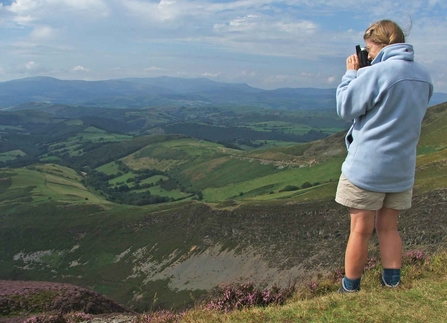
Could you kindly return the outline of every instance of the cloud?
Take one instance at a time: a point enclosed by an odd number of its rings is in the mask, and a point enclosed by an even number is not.
[[[177,70],[187,75],[215,77],[221,80],[235,80],[249,82],[253,85],[279,86],[310,85],[331,86],[339,80],[344,72],[344,59],[362,39],[363,30],[372,22],[385,17],[395,20],[404,27],[408,27],[411,17],[413,25],[409,40],[415,47],[416,59],[428,67],[436,83],[447,91],[447,85],[442,81],[447,73],[447,58],[445,54],[447,27],[447,2],[443,0],[377,0],[373,7],[368,0],[123,0],[0,0],[0,53],[4,69],[3,80],[10,71],[21,69],[21,73],[35,71],[40,66],[47,66],[51,70],[70,77],[77,62],[90,67],[89,76],[99,78],[174,74]],[[32,61],[36,63],[34,68],[27,70],[25,64]],[[122,67],[121,71],[113,70],[116,66]],[[83,70],[79,68],[77,75],[82,75]],[[302,72],[314,74],[305,76]],[[240,71],[248,71],[245,76]]]
[[[74,72],[88,72],[91,70],[82,66],[79,65],[72,68],[73,73]]]
[[[4,10],[9,13],[8,20],[12,23],[18,26],[31,26],[43,22],[48,23],[65,24],[71,22],[79,22],[75,20],[81,16],[83,20],[89,17],[92,19],[98,19],[98,17],[107,17],[109,14],[109,8],[104,0],[13,0],[10,5],[3,6]]]
[[[150,66],[152,67],[146,68],[144,70],[145,72],[156,71],[165,71],[165,69],[158,67],[154,66]]]
[[[51,27],[47,26],[36,26],[32,32],[31,31],[30,38],[31,38],[35,40],[39,40],[50,39],[54,36],[55,32],[54,31]]]
[[[49,4],[58,4],[76,10],[80,11],[84,11],[96,14],[104,15],[108,15],[109,11],[107,4],[105,0],[47,0]]]
[[[13,66],[9,66],[9,67],[4,69],[4,73],[10,75],[31,76],[44,74],[50,71],[49,70],[49,69],[34,61],[28,61],[28,62],[21,64]]]
[[[31,61],[25,64],[25,68],[29,70],[35,68],[36,65],[35,62]]]
[[[237,18],[222,24],[215,24],[213,28],[217,35],[223,35],[235,41],[252,41],[265,42],[273,40],[296,40],[306,38],[310,35],[313,35],[318,29],[318,25],[312,21],[306,20],[294,20],[290,21],[286,20],[278,20],[269,16],[259,15],[248,15],[246,16]]]
[[[5,7],[10,11],[16,14],[25,14],[33,10],[35,10],[41,5],[41,1],[31,0],[15,0],[9,6]]]
[[[188,10],[184,11],[185,7],[190,8],[190,4],[186,1],[179,3],[175,1],[166,0],[162,0],[158,3],[136,0],[125,0],[122,4],[125,9],[132,15],[153,21],[162,22],[176,19],[180,16],[183,16]]]
[[[213,78],[217,77],[221,75],[221,73],[214,73],[204,72],[206,73],[202,73],[201,76],[209,78]]]

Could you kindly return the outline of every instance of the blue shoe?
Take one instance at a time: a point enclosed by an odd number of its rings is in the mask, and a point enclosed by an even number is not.
[[[344,279],[343,277],[341,285],[337,293],[341,294],[346,293],[352,293],[359,292],[360,290],[360,286],[359,286],[355,289],[351,290],[347,289],[344,284]]]
[[[391,285],[386,283],[383,276],[382,277],[381,282],[383,287],[392,288],[397,288],[399,286],[399,282],[395,283],[397,284]]]

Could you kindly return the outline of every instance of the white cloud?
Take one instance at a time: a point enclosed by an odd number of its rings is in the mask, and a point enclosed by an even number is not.
[[[65,5],[67,8],[71,8],[77,10],[85,11],[97,14],[104,15],[108,15],[109,11],[106,1],[102,0],[48,0],[48,3],[51,4]]]
[[[25,64],[25,68],[28,70],[35,68],[36,66],[35,62],[31,61]]]
[[[216,77],[220,80],[238,80],[271,87],[284,85],[307,84],[330,86],[338,81],[344,71],[344,59],[357,43],[361,43],[363,31],[369,23],[384,17],[394,19],[405,28],[413,18],[413,29],[408,40],[415,45],[416,59],[428,67],[438,87],[447,90],[443,77],[447,72],[446,44],[447,24],[447,2],[443,0],[377,0],[373,7],[368,0],[132,0],[13,0],[0,2],[0,53],[5,75],[13,70],[12,66],[21,73],[38,70],[37,65],[31,69],[26,69],[23,62],[37,62],[49,71],[60,71],[58,75],[73,75],[73,62],[90,67],[89,77],[96,78],[157,75],[174,75],[176,70],[191,76]],[[300,74],[312,71],[313,75]],[[78,69],[79,75],[86,70]],[[120,65],[121,70],[113,70]]]
[[[26,14],[26,13],[36,9],[41,6],[42,1],[38,0],[16,0],[11,3],[11,5],[6,7],[8,10],[14,13],[19,14]]]
[[[88,72],[91,70],[82,66],[78,65],[78,66],[73,67],[72,71],[75,72]]]
[[[185,14],[189,10],[185,11],[185,6],[190,8],[190,4],[186,1],[181,2],[162,0],[158,3],[136,0],[127,0],[121,4],[127,9],[130,14],[146,19],[153,21],[161,22],[175,19]]]
[[[55,33],[53,29],[51,27],[47,26],[36,26],[32,32],[31,31],[30,37],[35,40],[40,40],[49,39],[53,37]]]
[[[217,77],[221,75],[221,73],[214,73],[204,72],[206,73],[202,73],[201,76],[209,78],[213,78]]]
[[[255,77],[257,73],[254,71],[243,70],[240,74],[241,77]]]
[[[48,69],[40,64],[35,62],[36,61],[28,61],[28,62],[13,66],[9,66],[9,67],[3,70],[4,74],[20,76],[24,76],[22,75],[28,76],[46,74],[48,71]]]
[[[109,8],[104,0],[15,0],[8,6],[4,6],[5,9],[14,15],[13,21],[20,25],[28,25],[33,22],[46,21],[61,21],[62,23],[73,20],[72,14],[79,14],[86,18],[86,14],[90,15],[95,18],[108,16],[109,12]]]
[[[147,72],[154,71],[165,71],[165,69],[158,67],[154,66],[150,66],[152,67],[146,68],[143,70]]]

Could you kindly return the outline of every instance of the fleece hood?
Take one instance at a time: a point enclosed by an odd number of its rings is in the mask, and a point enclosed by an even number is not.
[[[389,45],[383,48],[374,59],[371,64],[372,65],[391,59],[395,59],[407,61],[414,61],[414,53],[413,46],[409,44],[401,43]]]

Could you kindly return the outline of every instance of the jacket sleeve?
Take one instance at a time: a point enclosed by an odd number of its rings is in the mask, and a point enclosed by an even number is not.
[[[343,77],[340,85],[338,86],[336,95],[337,113],[339,117],[345,120],[350,121],[363,115],[369,110],[373,108],[376,103],[379,96],[380,89],[379,89],[377,77],[375,75],[373,67],[367,67],[358,71],[352,70],[348,70]]]

